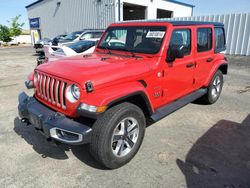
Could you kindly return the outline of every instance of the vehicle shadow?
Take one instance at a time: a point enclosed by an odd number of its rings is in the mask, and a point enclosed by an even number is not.
[[[185,176],[187,185],[188,188],[236,188],[250,188],[250,113],[247,118],[240,124],[225,120],[221,120],[210,129],[201,137],[195,143],[187,154],[185,161],[178,159],[176,161],[177,165]]]
[[[60,144],[52,141],[48,142],[45,137],[33,128],[32,125],[28,126],[27,126],[23,123],[21,121],[17,116],[14,120],[14,131],[29,144],[32,145],[33,149],[39,154],[40,154],[42,158],[48,158],[46,157],[53,158],[59,160],[65,160],[69,158],[67,154],[66,153],[67,151],[71,151],[74,155],[74,156],[87,165],[92,167],[95,168],[104,170],[105,168],[98,164],[93,158],[90,154],[88,145],[75,146],[71,146],[64,144]]]
[[[31,126],[27,126],[23,123],[21,121],[17,116],[14,120],[14,131],[29,144],[32,145],[33,149],[44,158],[48,157],[61,160],[67,159],[68,157],[65,152],[65,151],[69,149],[65,148],[60,148],[55,145],[57,144],[53,144],[45,140],[47,139],[42,135],[38,133],[35,129],[30,127]]]

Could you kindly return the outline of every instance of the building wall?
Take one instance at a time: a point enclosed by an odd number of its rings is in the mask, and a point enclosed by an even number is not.
[[[123,13],[122,11],[123,9],[123,3],[127,3],[139,5],[148,7],[147,8],[147,19],[156,19],[157,17],[157,9],[161,9],[166,10],[173,11],[173,17],[183,17],[192,16],[193,10],[193,8],[188,6],[186,6],[179,4],[174,3],[169,1],[163,0],[120,0],[121,4],[121,17],[122,18]],[[116,0],[116,5],[118,2],[118,0]],[[119,20],[117,19],[116,19],[117,22]],[[117,12],[116,14],[118,14]],[[118,16],[116,17],[118,18]],[[121,19],[121,21],[123,20]]]
[[[16,39],[13,39],[18,43],[24,44],[23,43],[27,44],[31,44],[31,35],[19,35],[21,36],[17,36]]]
[[[225,26],[226,37],[227,47],[226,54],[235,55],[245,55],[249,56],[250,54],[250,13],[245,13],[241,14],[230,14],[220,15],[200,16],[192,17],[174,18],[170,20],[199,21],[206,21],[219,22],[223,22]]]
[[[45,0],[41,2],[28,8],[27,9],[29,18],[33,18],[40,17],[40,25],[42,37],[46,37],[50,38],[54,37],[59,34],[68,33],[86,28],[106,28],[107,25],[115,21],[115,5],[114,0],[103,0],[99,1],[95,0],[60,0],[61,3],[59,7],[57,4],[58,1],[52,0]]]

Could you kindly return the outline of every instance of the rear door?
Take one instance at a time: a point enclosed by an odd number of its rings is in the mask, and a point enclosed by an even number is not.
[[[195,87],[197,88],[202,87],[212,68],[214,64],[215,55],[214,52],[214,35],[213,37],[214,30],[213,26],[197,26],[195,32],[195,41],[196,45],[195,56],[196,67],[195,72]]]
[[[192,27],[178,27],[173,30],[172,35],[170,40],[169,49],[172,47],[176,47],[181,46],[184,48],[184,54],[185,54],[183,58],[176,58],[175,61],[170,63],[168,62],[163,63],[164,65],[164,90],[163,94],[165,103],[168,103],[181,97],[192,91],[193,85],[193,81],[195,65],[194,60],[193,49],[194,47],[192,41],[193,36],[192,31],[193,31]]]

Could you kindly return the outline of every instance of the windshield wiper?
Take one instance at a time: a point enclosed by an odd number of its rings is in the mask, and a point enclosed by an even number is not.
[[[128,48],[124,48],[123,50],[124,50],[131,53],[131,57],[136,57],[136,56],[132,49]]]
[[[109,48],[105,46],[100,46],[101,48],[105,48],[108,52],[109,56],[110,55],[112,54]]]

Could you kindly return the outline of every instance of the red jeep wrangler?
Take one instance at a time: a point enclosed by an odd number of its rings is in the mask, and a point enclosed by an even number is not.
[[[117,168],[127,163],[132,159],[139,149],[144,137],[146,122],[159,120],[187,104],[198,99],[207,104],[212,104],[216,102],[221,94],[223,83],[223,74],[227,74],[227,60],[221,52],[225,50],[225,34],[223,24],[217,23],[167,21],[131,22],[113,24],[109,26],[99,42],[93,55],[77,56],[38,66],[35,70],[32,84],[34,88],[34,96],[30,97],[23,93],[19,94],[19,112],[22,122],[31,123],[47,137],[68,144],[90,144],[90,151],[95,159],[108,168]]]

